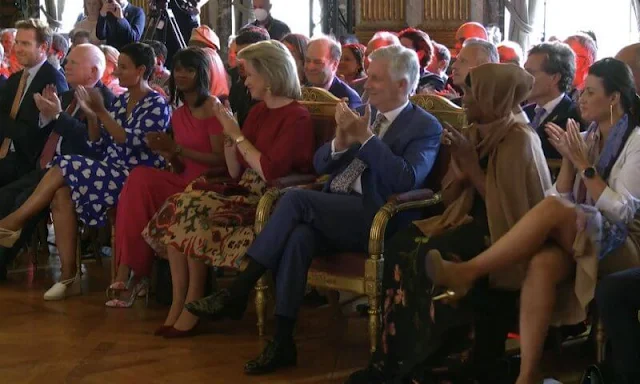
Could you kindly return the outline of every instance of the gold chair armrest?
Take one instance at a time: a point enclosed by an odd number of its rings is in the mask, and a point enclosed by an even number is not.
[[[391,199],[379,210],[375,216],[371,227],[368,247],[370,259],[379,260],[384,250],[384,237],[388,223],[396,214],[405,211],[419,209],[423,209],[438,204],[442,201],[442,195],[438,191],[432,198],[423,200],[410,201],[399,203],[397,199]]]

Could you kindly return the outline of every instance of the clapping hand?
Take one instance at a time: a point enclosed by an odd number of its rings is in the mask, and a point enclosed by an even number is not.
[[[34,93],[34,100],[38,109],[44,118],[51,120],[58,114],[62,111],[61,103],[57,95],[55,86],[51,85],[47,85],[41,93]]]
[[[462,173],[466,173],[472,167],[477,167],[479,163],[478,155],[472,142],[460,132],[448,123],[445,124],[441,138],[442,144],[450,147],[452,158],[455,159],[456,164]]]
[[[366,105],[364,115],[360,116],[357,112],[350,109],[345,101],[341,101],[336,107],[336,112],[335,117],[337,125],[336,132],[336,138],[340,143],[340,147],[347,147],[353,143],[358,142],[362,143],[373,134],[369,126],[371,115],[371,108],[369,104]]]
[[[577,122],[572,119],[567,119],[566,131],[561,128],[555,123],[549,123],[545,125],[545,130],[549,138],[549,141],[560,154],[565,158],[571,161],[575,168],[581,170],[589,166],[588,155],[588,149],[586,144],[580,133],[580,128]]]
[[[216,117],[223,127],[223,131],[224,135],[234,141],[239,137],[243,135],[237,121],[232,112],[228,101],[225,101],[225,104],[222,104],[219,99],[211,97],[206,103],[207,107],[211,109]]]
[[[159,154],[166,159],[170,159],[176,152],[177,148],[177,143],[172,139],[170,135],[160,132],[150,132],[145,135],[146,142],[149,148],[156,153]]]

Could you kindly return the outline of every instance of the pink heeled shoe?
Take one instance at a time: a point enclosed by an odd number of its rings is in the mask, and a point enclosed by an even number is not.
[[[105,306],[112,308],[130,308],[135,302],[138,297],[145,296],[145,305],[148,306],[148,301],[149,293],[148,284],[149,284],[147,279],[144,279],[134,286],[128,299],[127,300],[113,299],[110,300],[105,303]]]

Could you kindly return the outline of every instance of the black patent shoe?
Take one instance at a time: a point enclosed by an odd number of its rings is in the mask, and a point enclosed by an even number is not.
[[[184,306],[189,312],[201,318],[217,321],[226,318],[230,318],[234,320],[238,320],[242,318],[247,305],[248,298],[233,298],[228,289],[222,289],[209,296],[188,303]]]
[[[387,382],[380,371],[371,366],[354,372],[346,379],[345,384],[383,384],[387,383]]]
[[[260,355],[256,359],[248,361],[244,367],[244,372],[249,375],[260,375],[270,373],[282,368],[293,366],[297,365],[297,349],[295,344],[293,341],[286,343],[270,340]]]

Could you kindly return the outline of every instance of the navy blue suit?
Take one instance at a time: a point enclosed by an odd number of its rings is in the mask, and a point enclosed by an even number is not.
[[[546,158],[555,159],[561,159],[562,157],[548,140],[548,136],[544,130],[545,123],[552,122],[564,129],[566,129],[567,120],[570,118],[576,120],[584,129],[584,124],[582,123],[577,104],[566,94],[565,95],[558,105],[554,108],[540,124],[536,130],[541,140],[542,148]],[[523,108],[530,121],[534,120],[536,104],[529,104]]]
[[[96,36],[101,40],[106,40],[106,44],[120,50],[126,45],[132,43],[139,41],[144,31],[145,23],[145,14],[141,8],[128,4],[124,10],[124,19],[117,19],[111,12],[104,16],[99,16],[96,28]]]
[[[333,81],[328,91],[329,92],[340,99],[344,98],[348,98],[348,102],[349,108],[354,109],[358,108],[362,105],[362,101],[358,93],[352,88],[347,84],[341,80],[336,76]]]
[[[298,189],[287,192],[280,200],[267,224],[247,252],[250,257],[273,272],[276,278],[276,314],[295,319],[304,295],[307,273],[313,257],[320,251],[366,252],[371,224],[376,213],[391,195],[405,192],[423,186],[437,156],[442,128],[439,122],[424,110],[409,103],[389,127],[382,139],[373,136],[364,146],[354,146],[335,160],[331,155],[331,143],[324,144],[315,154],[314,164],[318,174],[332,174],[323,192]],[[329,193],[328,186],[331,180],[345,169],[356,156],[368,166],[361,175],[362,195],[354,193],[349,195]]]
[[[5,75],[0,75],[0,89],[5,85],[7,81],[7,77],[3,76]]]
[[[40,93],[48,85],[53,84],[60,95],[69,88],[63,75],[50,64],[45,61],[36,74],[26,90],[15,119],[10,118],[10,111],[22,77],[23,71],[17,72],[8,79],[6,85],[0,89],[0,141],[6,137],[12,139],[15,151],[9,153],[5,158],[0,160],[0,187],[12,182],[26,173],[36,169],[39,156],[51,130],[39,127],[39,113],[33,97],[34,93]]]

